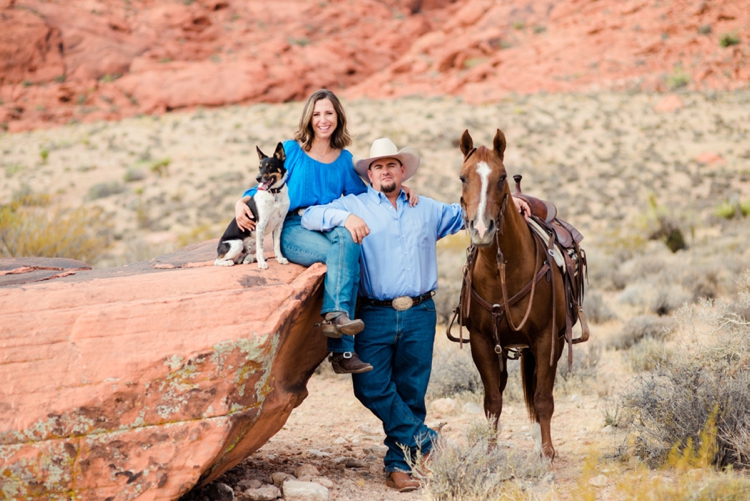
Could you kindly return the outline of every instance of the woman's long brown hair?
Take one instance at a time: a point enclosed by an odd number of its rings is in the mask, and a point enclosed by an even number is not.
[[[302,114],[297,131],[295,132],[294,139],[301,143],[304,150],[309,152],[315,136],[312,126],[312,120],[315,104],[322,99],[328,99],[332,103],[337,115],[337,125],[333,133],[330,138],[330,147],[337,149],[342,149],[351,144],[352,140],[351,136],[347,128],[347,120],[343,107],[341,103],[334,93],[326,89],[320,89],[312,94],[307,101]]]

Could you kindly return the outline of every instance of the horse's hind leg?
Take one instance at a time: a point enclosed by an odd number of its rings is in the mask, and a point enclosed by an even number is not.
[[[471,331],[470,342],[472,357],[480,375],[484,389],[484,410],[488,419],[492,419],[496,430],[499,430],[499,422],[502,409],[502,394],[507,383],[508,374],[507,369],[507,360],[503,357],[503,367],[501,371],[498,355],[494,352],[494,343],[480,333]]]

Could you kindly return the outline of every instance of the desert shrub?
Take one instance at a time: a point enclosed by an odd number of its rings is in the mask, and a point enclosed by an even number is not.
[[[675,327],[676,323],[671,317],[661,317],[654,315],[641,315],[632,317],[626,322],[622,329],[609,343],[609,347],[618,350],[628,349],[644,339],[648,338],[658,340],[664,340],[668,337]]]
[[[666,83],[668,87],[672,90],[678,89],[687,86],[690,82],[690,75],[680,66],[682,65],[678,65],[673,68],[673,70],[666,78]]]
[[[24,194],[16,197],[8,204],[0,207],[0,255],[7,257],[64,257],[93,263],[110,246],[112,226],[102,209],[80,207],[76,209],[53,207],[49,195]]]
[[[537,500],[542,498],[540,485],[549,468],[549,463],[533,451],[521,452],[498,446],[489,448],[496,439],[496,433],[493,426],[485,419],[465,430],[462,440],[450,441],[441,437],[434,446],[429,463],[429,473],[424,474],[420,473],[420,458],[414,458],[411,462],[416,468],[416,475],[424,481],[423,493],[426,500],[434,501]]]
[[[601,293],[595,290],[586,292],[583,308],[587,319],[593,323],[598,324],[617,318],[617,316],[605,302]]]
[[[661,316],[667,315],[676,310],[685,304],[692,301],[692,294],[684,290],[680,286],[674,285],[669,285],[656,288],[652,297],[649,303],[649,311]]]
[[[432,371],[427,393],[428,397],[432,399],[452,396],[464,392],[481,393],[483,389],[480,377],[471,356],[470,349],[466,345],[462,350],[457,345],[445,347],[437,346],[433,356]]]
[[[94,200],[104,198],[116,194],[122,193],[126,189],[124,185],[116,181],[111,182],[106,182],[98,183],[92,186],[89,189],[85,198],[88,200]]]
[[[714,211],[715,215],[724,219],[731,219],[736,218],[740,219],[749,215],[750,215],[750,200],[746,200],[742,201],[738,199],[733,199],[731,200],[725,200],[716,207]]]
[[[629,362],[631,367],[635,372],[650,371],[655,369],[657,365],[670,358],[673,354],[673,350],[667,347],[663,341],[651,338],[647,338],[636,344],[629,349],[626,357]]]
[[[123,179],[125,183],[132,182],[140,181],[146,178],[146,172],[141,169],[131,167],[127,169]]]
[[[684,216],[679,216],[670,210],[663,206],[658,204],[656,197],[652,195],[649,199],[649,210],[645,221],[649,240],[661,240],[673,253],[688,248],[683,233],[683,227],[687,224],[684,220]],[[689,76],[688,79],[683,85],[687,85],[689,81]],[[676,81],[683,81],[678,78]]]
[[[740,39],[736,32],[726,33],[720,37],[720,43],[721,47],[727,47],[740,44]]]
[[[152,172],[160,177],[167,177],[169,174],[168,168],[171,163],[171,158],[163,158],[152,163],[149,168],[151,172]]]
[[[580,392],[585,392],[587,388],[591,387],[590,383],[596,380],[598,375],[598,366],[601,360],[602,353],[603,349],[601,344],[594,341],[590,341],[584,344],[575,345],[573,349],[573,362],[571,370],[568,372],[568,347],[564,349],[561,357],[558,362],[557,369],[557,374],[555,382],[555,390],[561,390],[565,393]]]
[[[699,305],[683,308],[679,313],[680,325],[688,340],[695,338],[702,325],[711,331],[709,341],[688,347],[684,344],[681,350],[659,362],[652,373],[635,377],[631,389],[622,395],[622,405],[632,413],[630,440],[633,453],[645,459],[652,465],[663,463],[668,457],[683,454],[692,447],[705,449],[711,445],[710,463],[720,466],[750,466],[750,415],[747,411],[750,406],[750,323],[734,313],[732,302],[716,301],[704,301]],[[735,302],[750,306],[750,272],[746,272],[742,280],[742,288]]]

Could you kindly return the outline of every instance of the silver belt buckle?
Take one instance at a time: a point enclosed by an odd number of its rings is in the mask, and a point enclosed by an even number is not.
[[[410,309],[413,305],[413,301],[411,297],[407,296],[401,296],[393,299],[391,303],[393,308],[398,311],[404,311]]]

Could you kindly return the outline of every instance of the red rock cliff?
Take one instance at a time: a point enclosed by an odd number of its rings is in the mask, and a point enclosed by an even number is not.
[[[160,1],[150,0],[0,0],[0,125],[12,131],[77,121],[116,119],[137,113],[156,113],[187,107],[304,99],[314,89],[327,86],[348,96],[460,95],[473,102],[495,101],[512,92],[524,93],[608,89],[662,90],[684,86],[695,89],[734,89],[750,82],[750,10],[736,0],[670,0],[654,3],[641,0],[358,0],[239,1],[235,0]]]

